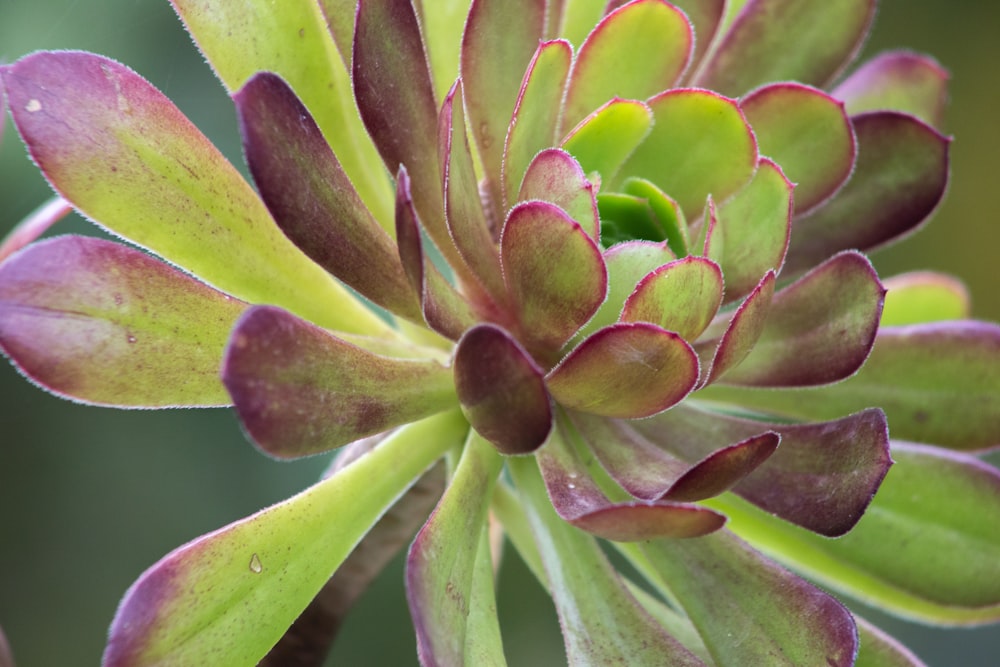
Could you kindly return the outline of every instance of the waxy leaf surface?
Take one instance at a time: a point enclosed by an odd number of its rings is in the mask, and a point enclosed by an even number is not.
[[[569,408],[608,417],[632,419],[650,416],[666,409],[684,398],[696,384],[699,370],[697,356],[685,340],[678,335],[647,323],[622,323],[603,328],[586,338],[555,367],[546,378],[548,387],[556,401]]]
[[[454,412],[403,427],[368,454],[335,475],[289,499],[176,549],[144,573],[126,594],[113,620],[103,664],[112,667],[152,664],[191,665],[203,663],[205,656],[224,654],[231,664],[257,664],[297,617],[365,534],[410,483],[447,450],[461,443],[468,425]]]
[[[793,227],[785,271],[799,272],[815,265],[840,250],[849,249],[872,250],[912,231],[930,215],[943,196],[948,178],[948,155],[950,141],[931,127],[908,115],[895,112],[873,112],[852,118],[858,144],[858,156],[854,173],[846,185],[825,205],[795,222]]]
[[[607,183],[612,181],[625,161],[648,135],[653,122],[652,110],[642,102],[616,98],[595,110],[572,129],[563,141],[562,147],[577,159],[587,174],[597,172]]]
[[[657,243],[646,241],[630,241],[614,245],[603,253],[608,273],[608,295],[597,312],[580,333],[587,334],[618,321],[625,302],[642,278],[656,269],[672,261],[676,258],[665,242]]]
[[[860,67],[834,89],[833,94],[837,99],[843,100],[850,114],[855,115],[870,111],[894,110],[912,114],[929,124],[940,129],[943,123],[947,97],[948,72],[932,58],[906,51],[894,51],[881,54]]]
[[[403,360],[378,355],[334,337],[328,332],[271,306],[257,306],[246,312],[236,325],[222,366],[222,379],[233,398],[237,413],[252,440],[264,451],[276,457],[287,458],[309,455],[336,448],[353,441],[440,412],[454,405],[455,397],[450,371],[434,361]]]
[[[285,82],[271,72],[254,75],[234,97],[239,117],[245,156],[262,198],[284,234],[315,262],[377,304],[409,319],[420,319],[419,305],[412,288],[404,274],[394,240],[381,228],[360,199],[309,113]]]
[[[0,240],[0,262],[42,236],[50,228],[73,210],[71,205],[61,197],[56,196],[37,208],[19,223]],[[0,86],[0,97],[2,97],[2,86]]]
[[[622,322],[649,322],[669,331],[678,332],[685,340],[693,341],[701,334],[712,320],[722,302],[723,290],[723,276],[717,264],[702,257],[686,257],[660,267],[641,280],[626,301],[620,318]]]
[[[105,227],[192,272],[214,286],[244,300],[278,304],[321,325],[357,333],[381,332],[386,326],[284,237],[255,193],[234,168],[167,98],[127,67],[99,56],[78,52],[40,52],[24,58],[1,72],[13,118],[32,156],[54,188],[84,214]]]
[[[246,305],[209,287],[146,254],[117,243],[76,236],[64,236],[34,244],[0,264],[0,347],[29,378],[52,392],[83,402],[130,407],[216,406],[230,403],[218,376],[218,368],[230,329]]]
[[[864,619],[854,614],[859,633],[859,653],[854,667],[928,667],[920,660],[900,642]]]
[[[968,319],[971,315],[971,299],[967,289],[961,281],[949,275],[926,271],[919,271],[897,275],[883,281],[887,291],[881,321],[881,327],[908,325],[940,321]]]
[[[594,184],[587,179],[579,163],[568,153],[559,149],[551,148],[544,150],[537,154],[525,173],[518,196],[518,201],[527,201],[537,199],[555,204],[564,210],[595,241],[599,240],[599,219]]]
[[[733,313],[730,320],[717,318],[716,322],[725,327],[721,335],[714,337],[716,324],[710,325],[708,338],[704,338],[696,343],[695,348],[702,362],[702,386],[709,385],[743,360],[759,339],[765,327],[775,286],[775,274],[773,270],[767,273],[753,290]]]

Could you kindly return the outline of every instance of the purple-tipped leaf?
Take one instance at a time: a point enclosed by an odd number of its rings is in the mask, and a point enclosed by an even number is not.
[[[233,399],[238,416],[252,440],[266,453],[283,459],[325,452],[356,440],[444,411],[454,405],[455,397],[450,371],[435,361],[405,360],[378,355],[337,338],[328,332],[273,306],[257,306],[247,311],[236,324],[222,365],[222,378]]]
[[[639,548],[666,584],[697,629],[716,664],[738,666],[744,665],[849,667],[853,665],[858,646],[857,631],[850,612],[837,600],[775,564],[728,531],[723,530],[696,540],[661,540],[640,544]]]
[[[552,429],[552,407],[541,370],[517,341],[501,328],[484,323],[467,331],[458,343],[453,364],[455,386],[463,412],[476,431],[505,455],[529,454],[543,444]]]
[[[540,200],[518,204],[510,213],[504,226],[501,239],[501,261],[511,298],[518,311],[521,326],[530,347],[538,346],[550,355],[564,344],[596,311],[605,298],[607,290],[607,274],[601,251],[591,236],[560,207]]]
[[[5,236],[0,241],[0,262],[37,239],[56,223],[67,215],[73,210],[70,203],[57,195],[39,207],[20,222]],[[0,86],[0,96],[2,96],[2,86]]]
[[[691,391],[698,379],[699,368],[697,356],[686,341],[677,334],[647,323],[621,323],[600,329],[582,342],[550,371],[546,379],[548,387],[556,401],[568,408],[608,417],[631,419],[647,417],[667,409],[681,400]]]
[[[234,95],[246,159],[261,196],[279,227],[312,260],[377,304],[407,319],[420,319],[419,305],[415,293],[404,274],[393,239],[382,229],[365,206],[308,111],[287,84],[274,73],[259,73]]]
[[[856,146],[852,127],[841,102],[817,89],[794,83],[782,83],[765,86],[751,93],[741,100],[741,106],[756,135],[760,152],[774,160],[789,180],[795,184],[794,198],[796,214],[801,214],[824,201],[845,183],[852,171],[856,155]]]
[[[79,211],[113,231],[193,273],[210,284],[243,300],[278,304],[323,325],[361,334],[384,330],[385,325],[295,247],[274,224],[265,206],[238,172],[167,98],[129,68],[103,57],[80,52],[41,52],[30,55],[1,71],[13,119],[32,156],[54,188]]]
[[[712,320],[722,302],[723,290],[723,277],[718,265],[708,259],[692,256],[674,261],[655,270],[641,280],[626,301],[620,318],[622,322],[649,322],[669,331],[676,332],[686,340],[693,341],[701,334]]]
[[[636,0],[611,12],[598,23],[580,47],[570,75],[562,123],[567,130],[613,98],[645,99],[672,87],[689,63],[693,45],[692,29],[683,13],[672,5],[660,0]]]
[[[619,178],[634,176],[650,180],[679,203],[688,218],[693,219],[702,212],[706,197],[710,194],[719,202],[734,193],[750,179],[758,163],[757,145],[751,129],[735,101],[707,90],[679,89],[662,93],[647,101],[654,117],[654,124],[650,133],[620,169]]]
[[[199,282],[140,251],[109,241],[75,236],[63,236],[33,244],[0,264],[0,348],[28,378],[54,393],[83,402],[125,407],[226,406],[230,402],[218,378],[218,366],[232,325],[246,305]]]
[[[785,267],[786,273],[803,271],[841,250],[848,249],[872,250],[911,232],[929,217],[943,197],[948,179],[950,140],[914,117],[896,112],[872,112],[852,118],[858,144],[858,158],[852,179],[825,205],[795,222]]]
[[[618,322],[623,306],[639,281],[656,269],[676,259],[666,242],[658,243],[647,241],[631,241],[616,244],[603,253],[608,273],[608,295],[595,315],[578,335],[592,333],[601,328]]]
[[[882,308],[884,289],[868,259],[858,252],[844,252],[834,257],[774,295],[764,328],[750,353],[721,379],[728,384],[768,387],[798,387],[836,382],[853,374],[865,362],[875,339]]]
[[[598,214],[595,187],[586,177],[580,165],[569,153],[557,148],[549,148],[538,153],[527,168],[517,197],[518,201],[540,200],[555,204],[564,210],[594,241],[599,241],[600,223]]]
[[[518,190],[530,163],[539,152],[555,144],[557,127],[566,83],[572,59],[572,46],[563,39],[540,43],[525,74],[506,136],[502,169],[503,191],[505,208],[515,204]]]
[[[719,45],[710,55],[694,83],[734,97],[767,82],[793,80],[809,85],[822,86],[830,82],[847,64],[861,46],[874,18],[876,0],[831,0],[815,3],[792,0],[748,0],[729,26]]]
[[[881,410],[871,409],[839,420],[815,424],[782,424],[736,418],[717,413],[679,406],[650,420],[634,422],[633,427],[646,438],[686,461],[700,461],[721,449],[769,431],[779,434],[782,442],[774,454],[734,487],[734,492],[764,509],[786,520],[826,536],[840,536],[852,528],[861,517],[891,464],[886,419]]]
[[[947,96],[948,72],[931,57],[904,51],[891,51],[879,55],[860,67],[834,89],[833,94],[837,99],[843,100],[849,113],[855,115],[870,111],[895,110],[914,115],[930,125],[939,128],[943,125]]]

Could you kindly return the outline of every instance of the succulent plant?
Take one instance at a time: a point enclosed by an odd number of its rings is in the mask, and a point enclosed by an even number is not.
[[[967,296],[954,279],[926,272],[880,280],[864,253],[914,231],[933,211],[947,188],[949,139],[940,133],[947,76],[928,56],[893,51],[847,71],[874,18],[875,1],[497,0],[434,3],[399,0],[248,2],[173,0],[174,7],[234,101],[253,189],[164,95],[122,64],[84,52],[38,52],[0,69],[7,105],[27,149],[60,198],[13,233],[0,250],[0,346],[27,378],[53,393],[91,404],[136,408],[233,406],[250,440],[270,457],[295,458],[342,449],[325,478],[292,498],[181,546],[152,567],[127,591],[111,627],[104,664],[317,664],[354,597],[394,552],[410,541],[405,579],[420,661],[424,665],[504,664],[493,577],[506,543],[553,596],[570,665],[914,665],[917,658],[833,597],[840,594],[915,620],[960,625],[1000,620],[1000,473],[971,454],[1000,442],[1000,326],[968,320]],[[77,236],[34,240],[70,206],[133,245]]]

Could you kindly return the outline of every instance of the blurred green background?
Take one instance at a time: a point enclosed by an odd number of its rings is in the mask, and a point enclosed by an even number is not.
[[[0,617],[21,667],[97,665],[108,625],[120,596],[144,569],[179,544],[290,495],[315,480],[326,460],[278,463],[259,455],[244,439],[230,411],[117,411],[88,408],[53,398],[28,385],[8,363],[0,365]],[[952,181],[945,203],[923,232],[875,256],[882,276],[916,268],[941,270],[962,276],[972,292],[976,317],[1000,320],[997,268],[998,218],[991,206],[1000,169],[1000,80],[1000,7],[996,3],[936,0],[882,0],[879,20],[865,53],[901,46],[932,53],[953,73],[948,128],[954,136]],[[233,108],[164,0],[0,0],[0,61],[8,62],[41,47],[83,49],[102,53],[129,64],[167,94],[235,162],[241,164]],[[403,591],[399,558],[358,606],[345,628],[330,665],[412,665],[416,662]],[[513,557],[504,560],[499,602],[510,665],[557,665],[565,662],[551,603]],[[1000,664],[1000,629],[946,630],[919,626],[868,614],[910,645],[932,667],[989,667]],[[0,236],[49,195],[49,189],[28,160],[7,119],[0,155]],[[62,224],[59,231],[88,231],[88,224],[76,219]]]

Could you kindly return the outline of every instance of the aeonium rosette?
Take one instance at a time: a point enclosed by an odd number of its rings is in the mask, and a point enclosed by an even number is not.
[[[964,292],[944,277],[921,273],[896,279],[884,314],[885,288],[863,253],[909,232],[929,216],[946,189],[948,139],[939,133],[946,76],[932,60],[909,53],[885,53],[842,79],[874,16],[874,2],[582,2],[474,0],[465,7],[396,1],[254,3],[254,12],[219,2],[174,0],[175,8],[232,95],[255,192],[169,101],[131,70],[106,58],[78,52],[39,52],[2,69],[7,104],[32,157],[63,199],[104,227],[165,260],[120,244],[69,235],[32,244],[0,264],[0,345],[26,375],[49,390],[84,402],[127,407],[234,406],[251,440],[272,457],[290,458],[347,447],[328,477],[293,498],[179,548],[146,572],[125,596],[111,629],[106,664],[192,664],[221,651],[230,664],[279,663],[291,635],[321,645],[331,634],[288,626],[324,612],[322,592],[343,585],[344,571],[391,517],[410,544],[406,587],[423,664],[502,664],[494,591],[499,526],[553,596],[571,664],[731,665],[766,664],[917,664],[909,653],[777,561],[834,590],[911,617],[943,623],[981,623],[1000,617],[1000,584],[990,577],[1000,546],[984,527],[1000,517],[1000,475],[960,450],[993,447],[1000,433],[1000,328],[975,321],[922,322],[965,316]],[[616,573],[596,538],[612,542],[656,594]],[[8,249],[23,245],[51,216],[41,215]],[[435,461],[448,459],[444,492]]]

